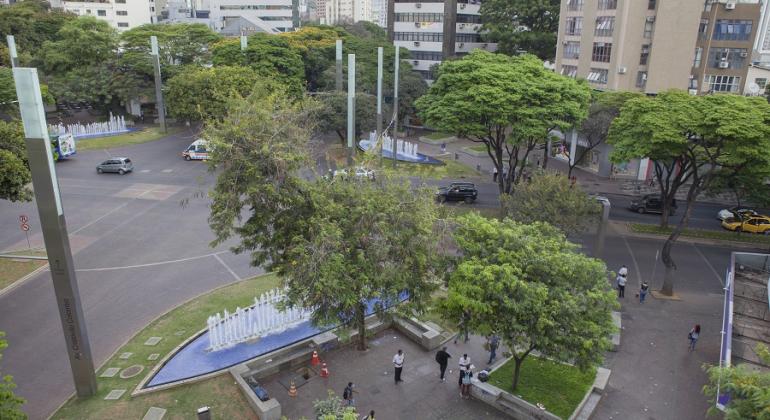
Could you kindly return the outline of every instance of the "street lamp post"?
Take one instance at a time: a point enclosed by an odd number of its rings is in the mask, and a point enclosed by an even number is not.
[[[158,43],[156,36],[151,36],[151,54],[154,60],[155,80],[156,104],[160,124],[162,131],[166,132],[165,108],[162,91],[162,86],[160,62]]]
[[[25,68],[15,67],[13,72],[20,111],[24,129],[27,152],[37,206],[57,303],[77,395],[82,398],[96,394],[97,386],[92,356],[69,241],[65,217],[63,211],[46,122],[38,75],[36,68]]]

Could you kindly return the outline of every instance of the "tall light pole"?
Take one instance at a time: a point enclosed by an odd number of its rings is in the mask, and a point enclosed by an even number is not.
[[[335,57],[336,63],[336,70],[335,87],[336,91],[342,91],[342,59],[343,57],[342,40],[338,39],[335,44],[336,48],[336,53]]]
[[[393,167],[395,168],[397,164],[397,146],[398,142],[397,137],[399,121],[398,116],[398,97],[399,75],[400,60],[399,57],[399,46],[395,46],[395,51],[394,74],[394,82],[393,117],[394,123],[393,144],[393,148],[392,152],[393,156]]]
[[[348,149],[348,166],[352,168],[353,162],[354,145],[355,135],[355,58],[355,54],[348,54],[348,93],[347,100],[348,105],[347,109],[348,113],[347,141]]]
[[[155,36],[151,36],[151,54],[154,60],[155,74],[155,81],[156,103],[160,124],[162,131],[166,132],[165,109],[163,98],[159,51],[157,37]]]
[[[381,149],[380,152],[380,168],[382,165],[382,158],[384,151],[384,139],[382,131],[382,127],[383,123],[382,118],[382,90],[383,68],[383,53],[384,55],[383,47],[378,47],[377,52],[378,61],[377,78],[377,109],[376,132],[376,141],[380,142]]]
[[[19,66],[19,62],[18,57],[15,41],[14,35],[7,35],[7,44],[9,51],[10,56],[11,64],[14,68]]]
[[[24,129],[28,160],[32,177],[35,197],[39,215],[57,303],[77,395],[82,398],[97,394],[97,385],[92,356],[68,236],[53,159],[50,140],[48,136],[44,107],[36,68],[25,68],[15,67],[13,72],[20,111]]]
[[[600,259],[602,258],[605,242],[606,233],[611,206],[610,201],[602,196],[601,198],[597,198],[602,207],[594,251],[594,257]]]

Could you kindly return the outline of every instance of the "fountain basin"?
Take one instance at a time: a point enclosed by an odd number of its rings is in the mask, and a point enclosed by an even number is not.
[[[443,162],[430,156],[425,155],[421,153],[417,153],[416,156],[409,156],[397,153],[396,157],[398,161],[401,161],[411,163],[415,163],[437,165],[443,165]],[[359,141],[358,145],[360,149],[366,152],[371,150],[375,145],[369,140],[364,139]],[[385,159],[393,159],[393,151],[385,149],[382,152]]]
[[[88,134],[74,135],[73,137],[77,140],[93,138],[106,137],[115,136],[140,130],[136,128],[126,128],[126,129],[118,131],[98,133]]]

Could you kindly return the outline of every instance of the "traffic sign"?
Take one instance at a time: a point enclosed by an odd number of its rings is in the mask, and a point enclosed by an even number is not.
[[[21,230],[25,232],[29,231],[30,227],[29,224],[25,223],[22,223],[20,227],[21,227]]]
[[[28,216],[23,214],[19,216],[19,222],[22,224],[24,224],[28,222],[29,220]]]

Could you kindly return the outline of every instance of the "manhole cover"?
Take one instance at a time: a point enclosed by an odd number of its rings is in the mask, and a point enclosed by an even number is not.
[[[133,365],[129,367],[124,369],[120,372],[120,376],[123,380],[124,379],[130,378],[135,376],[142,372],[144,368],[144,366],[140,365]]]

